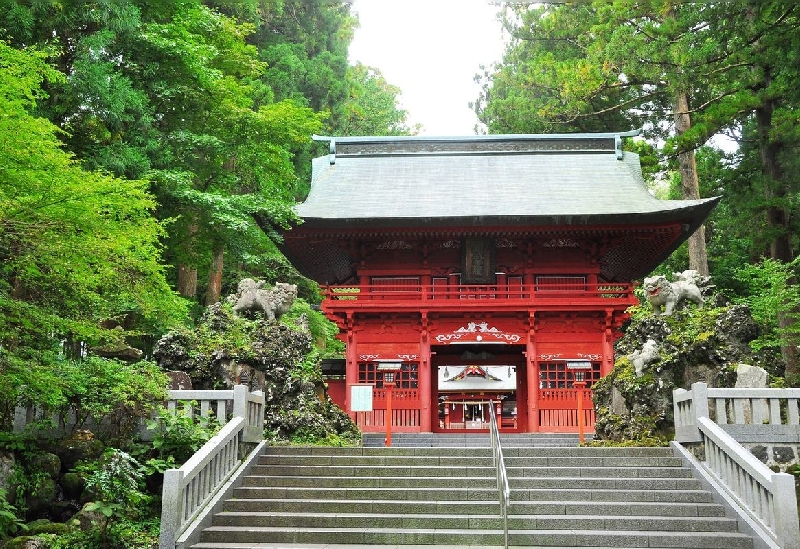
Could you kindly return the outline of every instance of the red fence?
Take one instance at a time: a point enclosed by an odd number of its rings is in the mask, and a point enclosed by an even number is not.
[[[578,389],[568,388],[570,389],[545,389],[539,390],[538,401],[539,426],[542,431],[549,432],[576,432],[578,425]],[[594,429],[595,421],[595,413],[592,398],[592,389],[580,389],[583,393],[583,425],[588,432]]]
[[[396,432],[418,432],[421,424],[421,415],[419,393],[418,389],[394,389],[392,393],[392,430]],[[373,410],[368,412],[355,412],[354,420],[359,428],[364,432],[376,432],[385,431],[387,423],[387,405],[385,389],[374,389],[373,394]]]
[[[519,299],[529,300],[534,299],[554,299],[572,297],[608,299],[628,299],[633,297],[633,285],[620,283],[578,284],[572,279],[566,279],[562,282],[538,282],[534,284],[489,284],[485,285],[441,284],[421,285],[414,279],[405,278],[402,284],[388,284],[384,278],[379,284],[360,286],[328,286],[325,290],[325,298],[335,301],[372,301],[401,299],[426,301],[437,300],[473,300],[496,299],[508,300]]]

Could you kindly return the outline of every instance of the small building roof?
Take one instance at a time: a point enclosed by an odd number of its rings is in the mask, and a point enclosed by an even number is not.
[[[297,212],[308,227],[376,227],[481,225],[592,225],[605,223],[632,224],[667,221],[679,217],[702,220],[708,215],[717,199],[663,201],[652,196],[644,184],[638,155],[621,151],[620,144],[622,134],[568,134],[546,135],[473,136],[460,138],[400,137],[315,138],[332,142],[332,155],[314,159],[310,193],[304,203],[297,206]]]

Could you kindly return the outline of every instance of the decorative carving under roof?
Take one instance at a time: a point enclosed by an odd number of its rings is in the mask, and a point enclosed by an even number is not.
[[[576,248],[581,245],[576,241],[571,239],[561,238],[554,238],[543,243],[542,246],[548,248]]]
[[[388,241],[384,242],[377,246],[377,249],[411,249],[414,247],[407,242],[400,240],[394,240],[392,241]]]

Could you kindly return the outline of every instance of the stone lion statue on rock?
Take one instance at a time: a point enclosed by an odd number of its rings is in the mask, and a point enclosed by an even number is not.
[[[644,287],[646,296],[656,314],[671,315],[679,303],[685,300],[691,301],[699,307],[703,306],[704,300],[696,283],[695,271],[685,271],[681,273],[677,273],[675,282],[670,282],[662,275],[644,278]]]
[[[297,297],[297,285],[277,282],[272,289],[263,281],[257,281],[247,278],[239,282],[236,294],[228,298],[233,304],[233,311],[238,314],[253,312],[263,312],[267,320],[274,320],[290,310],[294,301]]]
[[[648,339],[641,350],[637,350],[628,356],[628,358],[634,366],[636,375],[637,377],[642,375],[644,366],[659,359],[659,349],[657,343],[652,339]]]

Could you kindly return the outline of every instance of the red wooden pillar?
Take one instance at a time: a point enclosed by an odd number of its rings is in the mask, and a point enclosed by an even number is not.
[[[428,321],[427,312],[423,310],[421,318],[421,325],[420,354],[418,380],[420,395],[420,432],[432,432],[432,416],[435,412],[438,418],[438,406],[432,403],[432,386],[433,380],[431,364],[430,348],[430,344],[428,336]]]
[[[614,364],[614,339],[612,326],[614,311],[610,309],[606,309],[606,321],[603,336],[603,360],[601,364],[601,378],[607,375],[613,370]]]
[[[351,385],[358,383],[358,358],[356,346],[356,333],[351,324],[347,329],[346,336],[346,348],[345,352],[346,364],[345,378],[346,386],[346,393],[345,397],[346,411],[351,418],[356,421],[356,413],[351,411]],[[348,314],[348,321],[352,318]]]
[[[526,384],[527,400],[526,404],[527,420],[526,432],[539,432],[538,409],[538,375],[535,369],[536,365],[535,356],[535,345],[532,339],[527,342],[526,349]]]

